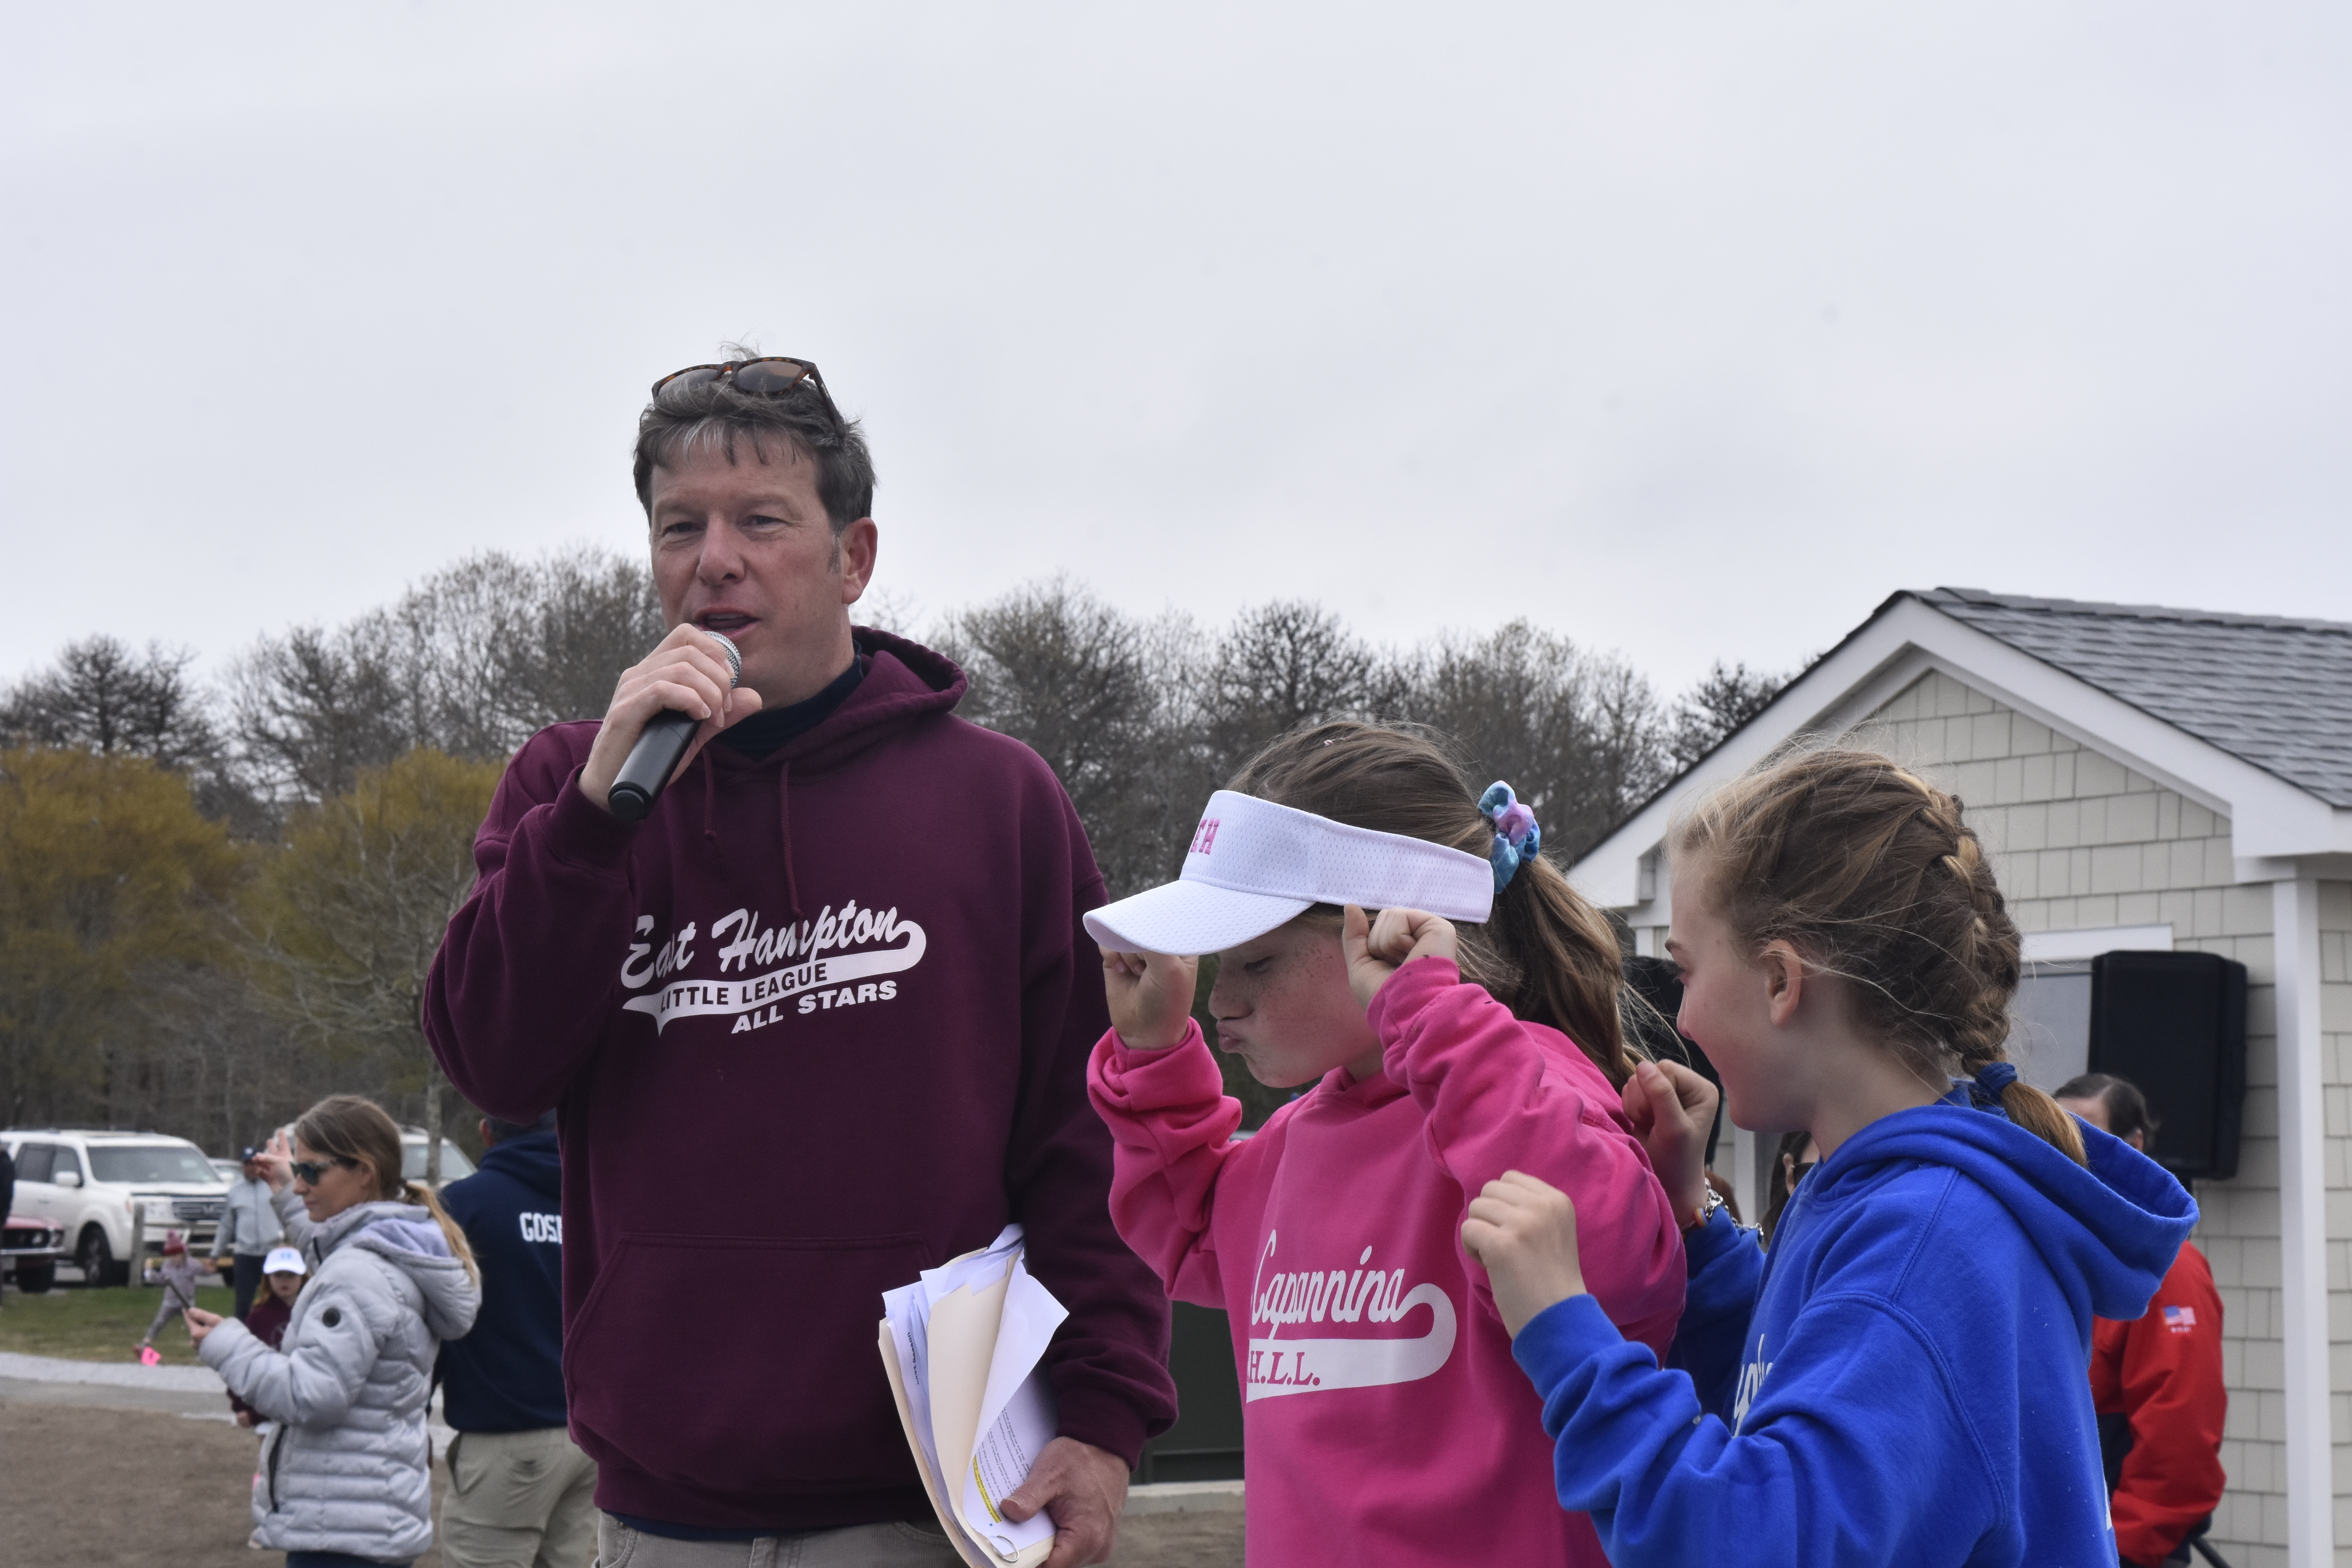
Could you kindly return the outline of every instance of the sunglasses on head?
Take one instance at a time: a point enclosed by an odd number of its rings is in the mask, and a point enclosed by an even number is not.
[[[653,384],[652,395],[656,397],[670,384],[690,387],[721,380],[730,381],[738,391],[759,395],[782,396],[804,382],[814,387],[827,414],[838,424],[841,419],[817,367],[813,363],[784,356],[763,357],[688,367],[660,378]]]
[[[293,1176],[307,1185],[317,1185],[328,1170],[333,1167],[352,1167],[358,1163],[349,1158],[337,1156],[323,1162],[290,1162],[289,1167]]]

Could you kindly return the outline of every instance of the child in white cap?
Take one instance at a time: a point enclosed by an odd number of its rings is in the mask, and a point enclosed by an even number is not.
[[[293,1303],[307,1281],[308,1268],[300,1250],[282,1245],[270,1251],[263,1260],[265,1290],[250,1306],[242,1320],[248,1331],[273,1350],[278,1349],[290,1319]],[[228,1397],[239,1425],[252,1426],[258,1417],[251,1406],[232,1394]]]
[[[1253,1562],[1393,1564],[1605,1563],[1589,1519],[1554,1502],[1551,1447],[1486,1281],[1458,1242],[1468,1202],[1505,1171],[1532,1172],[1577,1196],[1591,1293],[1627,1337],[1664,1351],[1682,1307],[1685,1272],[1678,1222],[1622,1109],[1619,1090],[1632,1065],[1619,1022],[1619,951],[1608,924],[1543,859],[1535,816],[1499,784],[1477,797],[1433,742],[1396,728],[1334,722],[1276,741],[1208,803],[1177,881],[1091,912],[1115,1026],[1093,1052],[1089,1089],[1117,1142],[1111,1212],[1124,1239],[1160,1274],[1171,1297],[1227,1310],[1242,1379]],[[1223,1050],[1239,1055],[1261,1083],[1306,1089],[1247,1141],[1192,1007],[1199,954],[1218,956],[1209,1004]]]

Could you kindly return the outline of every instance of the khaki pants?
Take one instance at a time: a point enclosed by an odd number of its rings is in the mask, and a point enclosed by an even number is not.
[[[695,1542],[656,1536],[637,1531],[607,1515],[598,1516],[596,1568],[962,1568],[962,1560],[939,1527],[891,1522],[764,1537],[753,1541]]]
[[[595,1466],[561,1427],[508,1433],[460,1432],[446,1453],[450,1478],[441,1513],[439,1546],[446,1568],[590,1568],[596,1547]]]

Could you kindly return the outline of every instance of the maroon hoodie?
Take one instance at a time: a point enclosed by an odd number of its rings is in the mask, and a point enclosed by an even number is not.
[[[710,744],[638,826],[625,826],[582,797],[575,782],[598,726],[568,722],[535,735],[511,763],[476,843],[479,885],[451,923],[428,980],[425,1032],[454,1083],[490,1115],[524,1122],[555,1105],[562,1139],[566,1379],[572,1433],[599,1465],[598,1505],[610,1512],[709,1529],[800,1530],[929,1516],[877,1350],[882,1292],[1022,1221],[1033,1269],[1071,1312],[1048,1357],[1063,1433],[1134,1460],[1175,1410],[1163,1363],[1169,1310],[1156,1278],[1120,1242],[1108,1214],[1112,1145],[1086,1098],[1087,1056],[1107,1024],[1097,958],[1078,922],[1104,889],[1068,797],[1044,762],[1022,744],[951,716],[966,681],[954,664],[910,642],[860,628],[868,673],[825,721],[759,761]]]
[[[276,1295],[265,1280],[259,1298],[250,1304],[243,1320],[248,1331],[272,1350],[278,1348],[284,1332],[290,1321],[290,1306]],[[234,1413],[252,1412],[259,1419],[265,1419],[246,1402],[232,1394],[226,1396]]]

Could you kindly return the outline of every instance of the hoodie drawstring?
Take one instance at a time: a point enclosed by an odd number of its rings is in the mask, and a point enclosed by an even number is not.
[[[790,805],[791,761],[785,760],[778,766],[779,816],[786,897],[793,920],[804,919],[799,901],[793,858]],[[699,759],[704,777],[703,795],[704,838],[716,843],[716,769],[706,755]]]
[[[785,890],[791,916],[796,921],[803,918],[798,897],[793,853],[793,840],[789,797],[792,765],[789,758],[779,765],[779,784],[780,828],[782,845],[782,864],[786,885]]]

